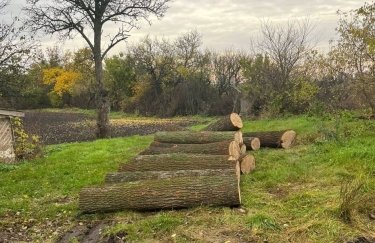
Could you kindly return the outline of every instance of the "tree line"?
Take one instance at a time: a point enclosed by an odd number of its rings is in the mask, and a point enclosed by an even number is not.
[[[47,107],[67,107],[96,108],[98,112],[98,137],[107,135],[108,113],[110,109],[147,115],[169,116],[180,115],[221,115],[241,111],[253,116],[268,115],[278,115],[287,113],[322,112],[340,109],[367,109],[372,116],[375,111],[375,36],[374,23],[375,3],[366,3],[360,8],[347,12],[340,12],[337,28],[338,39],[331,43],[329,52],[323,53],[316,51],[313,44],[313,26],[308,20],[292,21],[282,26],[269,22],[263,22],[260,31],[260,38],[254,41],[248,51],[225,50],[220,52],[205,49],[201,34],[195,31],[185,33],[173,40],[147,36],[117,55],[107,56],[108,51],[118,43],[128,38],[130,29],[137,27],[138,18],[148,19],[152,14],[161,17],[166,11],[168,1],[154,0],[125,1],[120,0],[112,1],[101,0],[89,1],[64,0],[54,5],[48,1],[31,2],[25,10],[29,17],[28,25],[31,29],[60,34],[67,38],[76,31],[87,43],[88,47],[73,52],[63,51],[57,47],[39,52],[33,39],[23,34],[23,28],[17,28],[18,18],[9,24],[2,24],[0,30],[0,48],[1,106],[23,109]],[[122,26],[116,34],[110,37],[108,46],[102,50],[101,40],[105,24],[112,21]],[[90,40],[86,30],[98,31],[96,39]],[[7,8],[3,0],[0,8]]]

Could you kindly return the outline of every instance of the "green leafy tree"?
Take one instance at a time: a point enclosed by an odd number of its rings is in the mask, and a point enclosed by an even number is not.
[[[118,110],[124,108],[126,104],[130,99],[133,95],[133,86],[136,80],[135,69],[134,62],[130,55],[126,55],[120,54],[121,55],[116,55],[110,58],[106,59],[105,64],[105,75],[107,84],[110,90],[110,94],[112,102],[113,107]]]
[[[371,3],[366,3],[361,7],[355,10],[345,13],[340,12],[340,18],[337,30],[339,35],[339,38],[333,50],[336,54],[337,59],[341,60],[341,62],[346,72],[352,74],[354,85],[358,94],[371,110],[372,114],[375,115],[375,53],[374,49],[375,37],[375,2]]]

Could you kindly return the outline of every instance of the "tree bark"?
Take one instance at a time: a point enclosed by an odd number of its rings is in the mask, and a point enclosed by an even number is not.
[[[145,210],[168,209],[186,208],[204,205],[209,206],[237,206],[241,204],[240,191],[238,184],[238,178],[234,175],[218,176],[186,177],[158,180],[146,180],[134,182],[106,185],[99,187],[91,187],[82,189],[79,196],[79,207],[81,211],[85,213],[108,212],[127,209],[144,211]]]
[[[208,143],[219,142],[227,140],[233,140],[241,144],[243,143],[242,134],[240,131],[233,132],[229,131],[222,132],[202,131],[203,132],[181,131],[176,132],[159,132],[155,134],[154,140],[158,142],[166,143],[185,144],[201,144]]]
[[[244,145],[246,145],[247,150],[251,150],[256,151],[254,150],[259,150],[261,145],[260,139],[256,137],[245,137],[243,141],[244,141]]]
[[[128,163],[121,164],[118,171],[121,172],[149,171],[166,171],[189,170],[194,170],[217,169],[231,169],[235,167],[236,161],[232,160],[228,160],[229,155],[212,155],[190,154],[181,154],[170,154],[146,155],[141,155],[136,157]]]
[[[108,92],[105,87],[103,75],[103,63],[101,49],[101,45],[102,25],[99,20],[94,23],[94,49],[93,51],[95,67],[95,75],[97,86],[97,90],[96,94],[97,96],[96,102],[97,108],[97,133],[96,131],[97,138],[105,138],[109,137],[109,122],[110,102]]]
[[[177,144],[165,143],[153,142],[149,148],[140,153],[142,155],[162,154],[177,153],[186,153],[198,154],[221,155],[227,155],[231,156],[231,159],[238,160],[240,153],[240,148],[237,142],[228,140],[226,141],[203,144]]]
[[[137,181],[144,180],[167,179],[179,177],[190,177],[213,176],[217,176],[221,175],[222,176],[235,175],[241,172],[236,171],[236,166],[232,166],[232,168],[224,169],[215,169],[193,170],[187,170],[165,171],[140,171],[124,172],[120,172],[108,173],[105,178],[105,183],[119,183]]]
[[[255,157],[252,155],[249,154],[244,156],[240,159],[240,167],[241,171],[243,174],[247,174],[251,172],[255,169]]]
[[[207,131],[236,131],[242,128],[243,126],[242,120],[241,120],[240,116],[236,113],[232,113],[229,115],[224,117],[209,125],[205,128],[202,130]]]
[[[255,137],[259,138],[261,147],[280,148],[288,149],[289,148],[293,145],[296,137],[296,132],[292,130],[288,130],[284,131],[277,131],[257,132],[253,132],[245,133],[243,134],[244,140],[244,141],[248,140],[248,137]]]

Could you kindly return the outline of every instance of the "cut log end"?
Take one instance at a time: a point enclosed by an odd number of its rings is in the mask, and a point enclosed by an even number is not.
[[[232,113],[232,114],[225,116],[210,124],[205,128],[202,130],[209,131],[235,131],[240,130],[243,126],[243,125],[242,121],[239,115],[235,113]]]
[[[241,156],[244,155],[246,155],[246,152],[247,148],[245,144],[242,144],[240,148],[240,152]]]
[[[238,180],[239,181],[240,181],[241,171],[240,162],[238,161],[236,161],[235,166],[236,175]]]
[[[250,150],[259,150],[261,146],[261,142],[259,138],[255,137],[245,137],[244,140],[244,144],[245,144],[247,149]]]
[[[234,141],[238,142],[238,144],[243,144],[243,136],[241,131],[237,131],[236,133],[235,131],[234,137]]]
[[[229,160],[238,160],[240,157],[241,153],[241,149],[238,143],[239,142],[233,141],[231,142],[230,142],[228,151],[229,153]]]
[[[240,129],[243,127],[242,119],[240,117],[237,113],[234,113],[230,114],[230,119],[233,125],[234,126]]]
[[[235,168],[236,172],[237,179],[238,183],[238,194],[239,204],[241,204],[241,194],[240,185],[241,169],[240,162],[238,161],[237,160]]]
[[[289,131],[284,132],[281,138],[281,147],[285,149],[287,149],[291,147],[294,143],[296,136],[296,132],[292,130],[287,130]]]
[[[240,167],[241,171],[243,174],[247,174],[251,172],[255,169],[255,157],[252,155],[245,155],[247,156],[243,157],[240,163]]]
[[[259,150],[261,145],[260,139],[258,138],[254,138],[254,140],[253,138],[250,144],[251,146],[252,151],[253,150]]]

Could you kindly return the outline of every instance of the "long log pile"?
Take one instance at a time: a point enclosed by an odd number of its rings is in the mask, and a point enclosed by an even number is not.
[[[237,114],[233,113],[209,125],[204,131],[196,132],[189,131],[171,132],[159,132],[155,134],[153,143],[136,157],[126,163],[120,165],[118,172],[107,173],[104,185],[93,187],[88,187],[81,190],[79,198],[79,206],[82,212],[87,213],[106,212],[129,209],[136,210],[149,210],[185,208],[203,205],[212,206],[237,206],[241,204],[241,200],[239,182],[241,173],[247,174],[255,170],[255,157],[247,152],[257,150],[263,147],[286,148],[292,146],[296,134],[293,130],[283,131],[243,133],[239,130],[244,126],[241,119]]]

